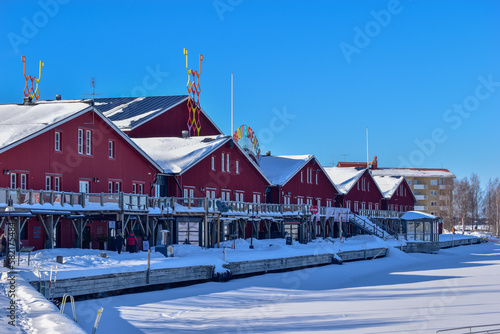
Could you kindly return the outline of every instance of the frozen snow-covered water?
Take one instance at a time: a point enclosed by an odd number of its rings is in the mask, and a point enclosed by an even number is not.
[[[83,328],[90,331],[95,317],[95,310],[102,306],[105,310],[98,330],[104,332],[141,333],[260,333],[336,332],[343,333],[433,333],[439,329],[453,327],[497,323],[500,318],[500,244],[488,243],[441,250],[436,254],[408,254],[392,249],[386,258],[313,268],[290,272],[265,275],[233,280],[226,283],[206,283],[187,287],[78,302],[77,307],[79,322]]]

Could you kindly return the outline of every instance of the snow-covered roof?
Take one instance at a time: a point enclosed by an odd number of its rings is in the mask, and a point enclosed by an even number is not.
[[[366,170],[366,168],[352,167],[325,167],[324,169],[329,177],[333,182],[339,191],[343,194],[347,194],[354,185],[363,174]]]
[[[154,165],[157,169],[161,171],[161,167],[142,150],[125,134],[112,122],[93,107],[86,103],[82,103],[81,100],[73,100],[69,102],[66,100],[55,100],[53,101],[38,101],[37,103],[22,105],[12,104],[4,105],[0,105],[0,153],[10,149],[15,146],[33,138],[87,112],[92,111],[105,122],[146,159]]]
[[[456,176],[447,169],[438,169],[416,168],[384,168],[380,169],[372,169],[372,175],[383,176],[393,176],[416,177],[444,177],[453,178]]]
[[[408,211],[400,218],[403,220],[427,220],[431,219],[434,220],[439,218],[435,216],[424,212],[416,211]]]
[[[381,191],[384,197],[384,198],[389,199],[393,196],[396,190],[404,179],[404,177],[400,176],[386,176],[372,175],[373,178],[377,185]]]
[[[261,169],[273,185],[283,185],[287,183],[296,173],[314,157],[313,155],[283,155],[281,156],[261,156],[259,160],[259,165]]]
[[[92,107],[84,103],[71,103],[59,101],[50,103],[41,103],[22,105],[14,104],[0,105],[0,153],[15,145],[19,144],[34,136],[53,128],[64,121],[77,116],[82,113],[92,109]]]
[[[150,156],[163,168],[165,173],[171,173],[176,174],[184,172],[212,152],[232,138],[229,136],[218,135],[214,136],[205,136],[181,138],[177,137],[133,138],[133,141],[140,147]]]
[[[131,130],[151,120],[169,110],[182,103],[186,103],[188,95],[176,95],[174,96],[159,96],[137,97],[103,98],[95,98],[95,108],[101,112],[122,130],[126,131]],[[222,133],[215,123],[208,116],[202,108],[201,111],[219,132]],[[88,102],[89,100],[84,100]]]

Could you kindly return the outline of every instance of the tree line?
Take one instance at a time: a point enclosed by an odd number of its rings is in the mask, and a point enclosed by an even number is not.
[[[500,178],[489,179],[487,185],[482,189],[479,178],[477,174],[472,173],[470,177],[466,177],[452,181],[451,185],[449,188],[448,193],[444,193],[443,199],[446,203],[446,211],[439,212],[445,223],[445,228],[451,230],[452,226],[465,224],[474,228],[479,225],[486,224],[490,226],[490,231],[494,233],[498,236],[500,227]]]

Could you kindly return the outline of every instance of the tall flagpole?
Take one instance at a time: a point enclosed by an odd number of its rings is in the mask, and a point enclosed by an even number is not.
[[[369,153],[368,138],[368,127],[366,127],[366,138],[367,154],[367,169],[369,169]]]
[[[231,73],[231,132],[230,134],[232,137],[233,133],[233,73]]]

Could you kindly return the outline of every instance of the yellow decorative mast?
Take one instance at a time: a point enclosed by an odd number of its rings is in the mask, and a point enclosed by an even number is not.
[[[199,82],[199,78],[201,73],[201,62],[203,59],[203,55],[199,54],[199,70],[195,71],[188,68],[188,50],[184,48],[183,52],[186,57],[186,68],[188,75],[187,87],[188,93],[188,100],[187,104],[188,112],[188,119],[187,123],[189,135],[191,136],[200,135],[201,126],[201,122],[200,117],[201,109],[199,101],[199,97],[201,90]]]

